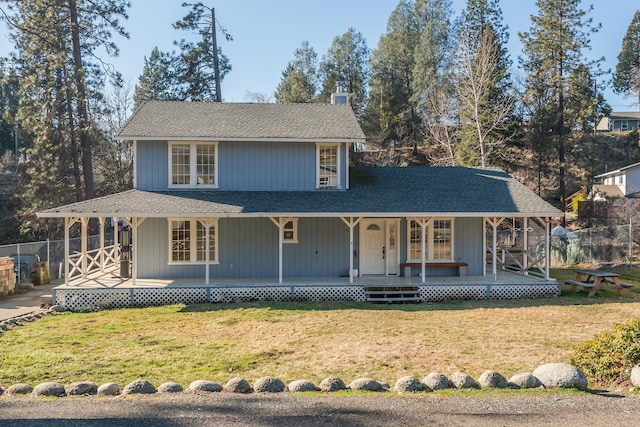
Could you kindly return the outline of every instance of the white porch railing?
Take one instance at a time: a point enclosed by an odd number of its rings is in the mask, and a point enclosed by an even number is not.
[[[545,257],[543,252],[539,250],[535,250],[534,252],[526,251],[522,248],[513,247],[509,248],[505,247],[498,247],[496,259],[498,267],[504,270],[511,271],[519,274],[530,275],[541,278],[545,278],[545,270],[544,265]],[[494,253],[492,247],[488,245],[487,250],[488,256],[486,262],[491,265]]]
[[[89,274],[98,271],[104,272],[110,270],[116,266],[119,259],[119,246],[113,245],[102,248],[87,251],[85,255],[81,252],[75,252],[69,255],[69,278],[80,276],[86,277]],[[83,271],[83,266],[86,259],[86,271]]]

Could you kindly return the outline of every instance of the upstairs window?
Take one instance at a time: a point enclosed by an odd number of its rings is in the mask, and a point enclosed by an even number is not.
[[[339,188],[340,178],[339,170],[340,158],[339,144],[319,144],[316,146],[317,150],[317,180],[316,184],[317,188]]]
[[[169,187],[177,188],[184,187],[198,187],[217,188],[217,154],[218,144],[214,142],[209,142],[205,143],[199,142],[169,142]]]

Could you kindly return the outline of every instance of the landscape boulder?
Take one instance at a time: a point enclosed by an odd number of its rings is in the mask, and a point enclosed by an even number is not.
[[[189,386],[188,391],[195,392],[220,392],[223,390],[222,386],[214,382],[205,380],[198,380],[191,382]]]
[[[551,363],[539,366],[533,371],[533,375],[538,378],[542,385],[546,388],[553,388],[557,387],[562,388],[574,388],[580,390],[587,390],[587,378],[581,370],[574,366],[562,363]]]
[[[376,392],[383,392],[388,391],[382,384],[375,380],[370,378],[359,378],[350,383],[348,387],[352,390],[360,390]]]
[[[481,387],[490,388],[508,388],[508,383],[506,378],[499,373],[495,371],[485,371],[478,379],[478,383]]]
[[[461,372],[454,372],[450,378],[451,382],[456,389],[462,389],[479,388],[478,384],[472,377],[465,373]]]
[[[8,395],[23,394],[21,395],[31,394],[33,390],[33,388],[31,385],[23,383],[20,383],[9,386],[4,392]]]
[[[432,390],[427,390],[426,386],[416,378],[411,376],[405,376],[398,379],[394,387],[397,392],[401,393],[408,392],[413,392],[430,391]]]
[[[312,382],[308,380],[296,380],[291,382],[288,386],[288,390],[293,393],[303,392],[316,391],[320,391],[320,388],[318,387]]]
[[[337,377],[328,377],[323,379],[319,386],[320,390],[326,392],[334,392],[348,389],[347,387],[341,378]]]
[[[508,381],[508,387],[516,389],[521,389],[538,388],[542,385],[537,377],[528,372],[518,373],[512,376]]]
[[[229,393],[238,393],[242,394],[251,393],[252,391],[251,385],[243,378],[235,377],[226,382],[223,387],[223,391]]]
[[[447,389],[453,387],[450,381],[445,375],[441,373],[434,372],[428,374],[422,381],[423,384],[432,390]]]
[[[98,396],[114,396],[119,395],[121,390],[119,385],[115,383],[111,382],[112,383],[107,383],[100,386],[98,388],[97,392]]]
[[[256,380],[253,386],[254,391],[257,393],[277,393],[285,391],[285,385],[280,379],[273,377],[263,377]]]
[[[33,389],[32,394],[33,397],[45,396],[48,397],[61,397],[66,396],[65,388],[61,384],[53,382],[46,382],[38,385]]]
[[[178,393],[183,391],[183,387],[179,384],[174,382],[165,382],[158,387],[157,391],[160,393]]]
[[[97,392],[97,385],[91,382],[83,381],[85,382],[77,382],[69,384],[64,387],[65,391],[68,396],[78,396],[95,395]]]
[[[631,371],[631,375],[630,378],[632,383],[635,388],[640,388],[640,364],[638,364],[633,367]]]
[[[156,389],[152,384],[145,380],[136,380],[126,385],[122,392],[123,395],[134,394],[151,394],[156,393]]]

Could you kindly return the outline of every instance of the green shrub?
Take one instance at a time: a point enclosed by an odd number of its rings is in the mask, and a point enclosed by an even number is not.
[[[570,363],[582,370],[586,376],[595,381],[605,383],[621,383],[629,380],[632,367],[640,362],[640,319],[633,319],[627,323],[614,325],[613,330],[600,333],[591,339],[579,345],[571,356]]]

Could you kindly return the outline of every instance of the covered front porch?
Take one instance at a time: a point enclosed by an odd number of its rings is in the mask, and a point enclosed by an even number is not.
[[[499,270],[495,276],[453,277],[429,277],[424,283],[421,277],[376,276],[350,277],[305,277],[287,278],[281,283],[275,278],[239,278],[217,279],[207,285],[202,278],[162,279],[137,279],[134,286],[132,279],[120,278],[115,271],[106,273],[96,272],[85,278],[79,277],[53,290],[54,303],[70,310],[84,310],[149,306],[182,303],[215,303],[249,301],[335,301],[374,302],[429,302],[454,300],[506,299],[554,297],[560,295],[560,284],[556,281]]]

